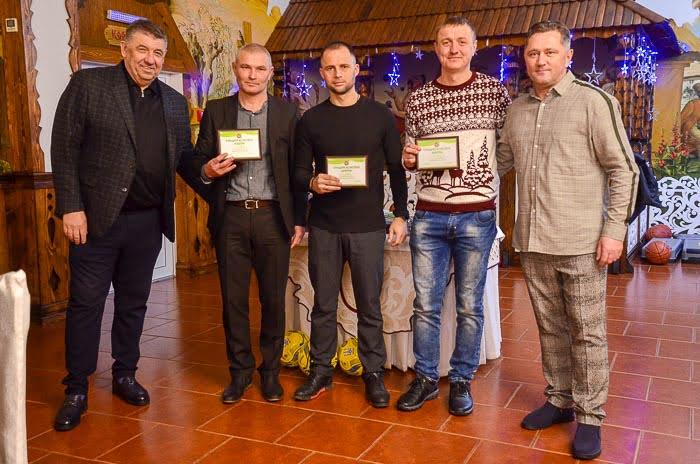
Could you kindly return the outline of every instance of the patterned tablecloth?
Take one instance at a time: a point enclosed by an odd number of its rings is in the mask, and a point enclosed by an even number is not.
[[[384,280],[381,302],[384,321],[384,337],[387,349],[387,368],[394,366],[404,371],[414,363],[411,319],[415,294],[413,287],[410,250],[407,242],[398,247],[384,246]],[[292,249],[286,297],[286,325],[289,330],[301,330],[310,334],[310,313],[313,306],[313,292],[308,273],[308,244],[306,236],[301,245]],[[500,229],[491,251],[484,297],[485,320],[481,348],[481,364],[500,356],[501,335],[498,284],[499,245],[503,235]],[[452,265],[442,313],[441,352],[439,370],[441,376],[446,375],[449,369],[449,362],[455,343],[456,319],[456,305],[454,289],[454,273]],[[344,269],[338,308],[338,329],[339,343],[357,334],[357,315],[348,264]]]

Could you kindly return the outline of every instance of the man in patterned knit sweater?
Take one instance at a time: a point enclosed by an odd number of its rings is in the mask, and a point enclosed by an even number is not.
[[[454,260],[457,319],[456,344],[451,358],[449,412],[454,415],[469,415],[474,408],[469,385],[479,361],[483,321],[483,296],[489,252],[496,234],[496,200],[499,184],[495,163],[496,131],[502,127],[507,107],[511,100],[505,88],[498,80],[470,70],[470,62],[476,50],[476,33],[470,21],[461,17],[447,18],[437,31],[435,50],[441,65],[441,76],[411,94],[406,106],[406,144],[403,151],[403,163],[408,170],[415,170],[420,148],[415,144],[416,138],[458,136],[460,163],[459,169],[418,171],[416,186],[418,200],[410,241],[415,292],[413,329],[416,378],[398,402],[398,409],[410,412],[421,407],[425,400],[436,399],[440,343],[440,319],[445,291],[449,279],[450,259]]]

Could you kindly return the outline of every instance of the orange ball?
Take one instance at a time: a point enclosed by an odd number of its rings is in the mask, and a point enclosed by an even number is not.
[[[646,249],[646,259],[650,262],[654,264],[658,264],[662,265],[667,263],[671,256],[671,250],[670,246],[666,243],[662,241],[656,241],[649,244]]]
[[[670,228],[666,225],[662,224],[658,224],[649,228],[646,232],[645,235],[646,240],[649,241],[653,238],[672,238],[672,232]]]

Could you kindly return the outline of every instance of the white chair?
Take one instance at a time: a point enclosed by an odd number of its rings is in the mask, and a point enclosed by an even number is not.
[[[27,464],[26,399],[26,349],[30,318],[30,296],[28,291],[25,272],[21,270],[0,275],[0,463]]]

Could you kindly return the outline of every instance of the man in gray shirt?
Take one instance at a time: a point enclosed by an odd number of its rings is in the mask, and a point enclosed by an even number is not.
[[[263,397],[270,402],[282,400],[283,391],[278,378],[285,331],[285,295],[290,249],[299,243],[304,234],[305,214],[305,192],[294,192],[291,177],[294,164],[293,141],[298,114],[295,106],[267,94],[267,84],[274,73],[269,52],[259,44],[248,44],[239,49],[233,68],[240,91],[235,95],[217,100],[209,101],[203,115],[195,151],[196,167],[200,170],[203,182],[211,184],[209,227],[216,250],[223,301],[223,320],[231,382],[222,395],[222,401],[227,404],[237,402],[251,383],[256,361],[251,349],[248,301],[251,269],[255,270],[258,281],[262,315],[260,337],[260,349],[263,358],[259,368]],[[232,130],[259,129],[261,160],[238,160],[226,153],[220,153],[218,130]]]

